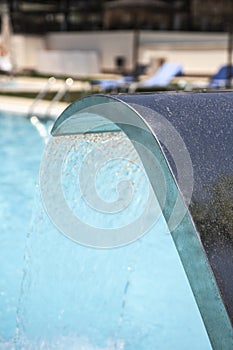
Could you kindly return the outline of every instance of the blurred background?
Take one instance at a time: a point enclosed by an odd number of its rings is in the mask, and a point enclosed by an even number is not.
[[[18,76],[45,77],[54,76],[63,78],[70,77],[76,80],[88,82],[85,86],[85,90],[92,91],[119,89],[125,88],[131,91],[139,90],[184,89],[227,87],[231,87],[232,70],[231,68],[233,0],[74,0],[50,0],[46,1],[14,0],[0,0],[1,26],[0,69],[3,74]],[[220,84],[211,84],[211,80],[220,68],[224,68],[225,72]],[[103,85],[102,79],[117,79],[117,85],[108,81]],[[163,76],[155,76],[159,69]],[[174,65],[163,66],[169,62]]]

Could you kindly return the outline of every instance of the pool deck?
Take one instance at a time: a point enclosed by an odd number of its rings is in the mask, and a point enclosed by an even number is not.
[[[53,105],[52,105],[50,101],[44,101],[46,100],[39,101],[33,106],[34,100],[29,98],[24,98],[12,96],[8,96],[0,96],[0,111],[10,112],[16,115],[20,115],[24,114],[25,115],[32,114],[43,118],[43,116],[48,116],[54,119],[56,119],[68,105],[67,103],[59,102]]]
[[[65,79],[54,79],[53,83],[48,86],[48,78],[26,77],[14,77],[0,76],[0,97],[0,110],[16,114],[33,114],[42,117],[46,115],[55,119],[59,116],[64,109],[68,106],[68,103],[60,102],[54,102],[43,99],[36,100],[31,98],[28,98],[12,96],[12,93],[33,93],[37,96],[41,91],[48,91],[62,94],[66,87],[65,83]],[[69,91],[84,91],[88,92],[90,89],[90,85],[88,82],[74,81],[69,87]]]
[[[10,77],[2,75],[0,77],[0,91],[8,93],[9,92],[38,92],[45,88],[48,83],[49,78],[44,78],[24,76],[18,76]],[[80,91],[87,90],[87,91],[91,89],[89,82],[85,81],[76,80],[72,80],[72,84],[69,88],[70,91]],[[57,91],[63,87],[65,83],[66,79],[59,79],[51,77],[54,81],[50,84],[49,91]]]

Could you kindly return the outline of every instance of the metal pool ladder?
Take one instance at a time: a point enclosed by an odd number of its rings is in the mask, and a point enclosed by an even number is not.
[[[62,99],[73,84],[73,82],[74,82],[72,78],[67,78],[64,82],[64,84],[60,87],[48,106],[45,111],[41,119],[53,119],[51,115],[52,108]],[[56,78],[54,77],[50,77],[45,85],[40,91],[30,106],[27,115],[28,119],[29,119],[34,116],[38,118],[37,114],[36,116],[35,114],[35,110],[38,104],[43,100],[47,93],[51,90],[52,86],[56,83]]]

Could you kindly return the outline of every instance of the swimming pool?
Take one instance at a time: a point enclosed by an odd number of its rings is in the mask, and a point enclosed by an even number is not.
[[[0,281],[0,349],[124,349],[128,350],[175,349],[211,349],[209,339],[175,246],[168,232],[165,220],[161,214],[148,233],[134,243],[115,249],[104,250],[85,247],[73,242],[61,234],[50,221],[41,202],[38,184],[38,174],[41,157],[45,146],[44,141],[29,120],[24,117],[0,113],[1,139],[1,228]],[[114,197],[114,175],[119,169],[119,157],[123,158],[119,178],[133,180],[136,189],[134,201],[123,216],[109,217],[89,213],[82,202],[78,208],[77,212],[78,218],[87,220],[88,215],[92,225],[121,226],[128,220],[132,220],[145,205],[145,188],[149,188],[145,175],[135,163],[135,157],[123,133],[108,133],[102,138],[98,135],[76,138],[74,151],[69,154],[70,161],[64,164],[64,186],[66,194],[70,199],[74,199],[71,185],[75,186],[76,167],[78,163],[96,143],[102,144],[113,138],[115,146],[111,150],[114,155],[115,162],[100,172],[98,182],[99,186],[98,190],[105,199],[110,196]],[[157,205],[155,197],[152,206],[152,212]],[[110,192],[105,191],[110,186]]]

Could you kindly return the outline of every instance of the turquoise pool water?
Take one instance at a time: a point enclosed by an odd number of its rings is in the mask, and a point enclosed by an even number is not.
[[[1,114],[0,115],[0,127],[1,133],[0,142],[1,156],[0,179],[1,183],[0,200],[1,229],[0,260],[0,340],[9,340],[14,336],[16,324],[16,313],[23,274],[23,269],[24,251],[27,234],[29,233],[30,226],[31,214],[41,155],[44,145],[43,141],[31,124],[22,117]]]
[[[162,215],[158,219],[148,233],[133,243],[120,248],[103,250],[84,247],[68,239],[57,230],[48,217],[41,202],[38,184],[38,176],[40,161],[45,144],[35,127],[23,117],[0,114],[1,138],[1,190],[0,194],[1,218],[0,255],[0,349],[41,349],[114,350],[118,349],[133,350],[152,350],[189,349],[206,350],[211,348],[201,317],[177,252]],[[102,137],[94,135],[83,137],[77,137],[64,165],[62,175],[64,192],[71,208],[78,217],[94,226],[107,227],[121,226],[137,217],[145,205],[149,186],[143,172],[135,163],[136,156],[122,133],[109,133]],[[96,213],[81,200],[76,178],[82,158],[97,144],[100,146],[110,138],[114,145],[108,152],[113,152],[115,161],[111,164],[107,163],[98,174],[97,189],[100,196],[106,200],[114,200],[115,186],[119,179],[132,180],[135,190],[132,203],[127,207],[125,212],[106,216],[102,213]],[[158,207],[155,198],[151,210],[151,216]],[[56,156],[51,153],[51,162],[56,162]]]

